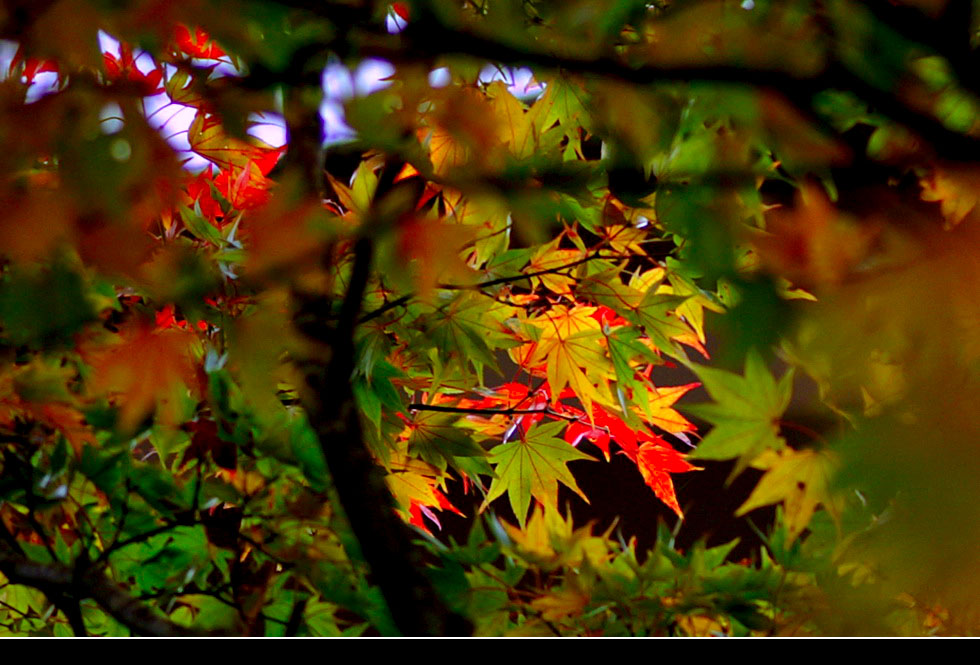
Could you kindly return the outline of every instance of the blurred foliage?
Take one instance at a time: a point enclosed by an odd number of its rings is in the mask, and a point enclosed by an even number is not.
[[[394,605],[395,587],[364,540],[364,510],[345,488],[361,478],[344,456],[366,455],[380,483],[364,482],[373,510],[411,524],[413,541],[387,555],[411,561],[443,612],[461,617],[476,635],[678,636],[965,635],[980,630],[980,463],[975,396],[980,388],[980,246],[977,3],[963,0],[673,0],[495,0],[403,2],[12,0],[0,12],[0,228],[0,635],[393,635],[409,632]],[[623,454],[673,520],[695,501],[673,482],[707,459],[763,474],[743,505],[717,522],[747,516],[764,545],[744,560],[708,538],[682,549],[661,519],[653,549],[572,518],[564,497],[590,499],[575,480],[581,464],[604,464]],[[352,139],[326,145],[323,70],[378,60],[394,69],[383,82],[354,82],[341,100]],[[702,383],[709,401],[689,407],[672,370],[681,366]],[[262,141],[255,127],[281,116],[289,145]],[[444,534],[442,524],[468,511],[466,536]]]

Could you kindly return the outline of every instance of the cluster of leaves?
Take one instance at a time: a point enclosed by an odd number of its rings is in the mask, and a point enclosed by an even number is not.
[[[0,79],[0,565],[0,631],[9,634],[158,634],[337,635],[472,632],[483,635],[725,635],[968,632],[976,630],[976,422],[967,397],[977,382],[975,282],[977,95],[963,63],[973,56],[957,2],[613,2],[128,2],[61,0],[0,13],[0,34],[15,51]],[[734,543],[681,549],[662,525],[651,551],[594,524],[575,525],[561,497],[589,499],[574,477],[578,462],[623,454],[655,497],[681,520],[689,503],[673,480],[711,463],[761,478],[730,520],[775,504],[776,522],[757,531],[764,546],[746,560],[733,560]],[[369,55],[393,63],[388,85],[344,104],[356,141],[323,151],[320,71],[338,58],[351,66]],[[249,134],[250,122],[278,108],[290,133],[288,146],[269,145]],[[533,84],[522,88],[481,75],[487,63],[532,65]],[[451,513],[472,521],[465,540],[441,532]],[[702,387],[710,402],[678,408],[678,400]],[[169,108],[191,120],[177,131],[160,120]],[[433,84],[432,67],[447,68],[448,84]]]

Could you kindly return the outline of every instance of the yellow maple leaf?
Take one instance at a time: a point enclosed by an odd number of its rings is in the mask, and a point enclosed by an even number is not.
[[[490,84],[487,88],[487,93],[490,98],[490,105],[493,111],[499,140],[510,148],[511,153],[520,158],[528,157],[533,153],[535,146],[534,136],[529,116],[520,101],[510,93],[506,85],[501,81],[497,81]]]
[[[736,512],[737,517],[757,508],[776,503],[782,503],[790,541],[794,540],[807,526],[818,505],[822,505],[837,522],[843,509],[842,499],[830,489],[830,479],[838,466],[838,460],[831,452],[808,449],[797,451],[787,448],[780,451],[767,450],[752,463],[754,467],[767,470],[747,500]]]
[[[601,331],[600,323],[592,316],[597,311],[596,307],[577,305],[571,308],[561,305],[556,305],[541,317],[526,322],[540,328],[541,332],[537,345],[535,356],[539,358],[548,355],[554,347],[572,335],[586,331]]]
[[[939,202],[942,214],[946,221],[947,229],[956,226],[975,210],[980,199],[980,170],[970,167],[935,166],[929,174],[920,178],[921,196],[922,200],[930,202]]]
[[[552,391],[552,402],[556,403],[565,387],[570,387],[584,404],[587,413],[591,414],[593,401],[607,402],[598,391],[596,384],[612,374],[608,370],[601,376],[590,377],[585,370],[599,368],[609,369],[605,359],[605,351],[602,345],[603,338],[599,322],[591,315],[596,311],[596,307],[578,306],[569,308],[559,305],[540,318],[529,322],[541,328],[541,334],[528,360],[530,366],[546,363],[546,374]]]
[[[615,252],[629,256],[647,254],[641,244],[649,238],[649,233],[646,229],[623,225],[611,225],[600,229],[602,235]]]
[[[550,270],[557,270],[565,266],[571,265],[585,256],[583,251],[576,249],[559,249],[561,235],[553,241],[541,247],[531,259],[526,272],[533,273]],[[572,288],[576,283],[576,278],[555,272],[541,275],[532,278],[532,283],[536,285],[540,284],[555,293],[564,295],[571,294]]]
[[[531,601],[531,607],[540,612],[545,621],[559,621],[567,617],[577,616],[582,613],[589,601],[589,596],[580,590],[572,587],[564,587]]]
[[[428,134],[428,141],[431,161],[436,174],[443,176],[451,173],[455,170],[463,167],[468,163],[470,152],[468,146],[443,127],[436,127]]]
[[[689,636],[705,637],[728,634],[722,624],[714,618],[701,614],[690,614],[677,617],[676,621],[678,626]]]
[[[531,561],[548,571],[554,570],[564,566],[580,566],[585,559],[596,568],[609,558],[608,534],[598,535],[593,534],[593,523],[574,529],[571,516],[563,517],[558,509],[547,508],[537,502],[531,516],[523,529],[505,522],[503,526],[522,557]]]
[[[640,405],[636,412],[645,418],[648,423],[652,424],[665,431],[673,434],[682,432],[695,431],[695,426],[672,407],[685,394],[701,384],[694,383],[675,386],[657,387],[650,386],[645,395],[641,393],[634,395]]]

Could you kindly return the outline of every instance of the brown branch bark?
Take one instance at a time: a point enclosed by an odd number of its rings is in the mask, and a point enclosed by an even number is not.
[[[894,91],[878,88],[842,64],[831,59],[823,69],[810,72],[796,72],[779,68],[746,67],[737,63],[671,63],[665,66],[654,62],[630,64],[615,56],[587,57],[551,53],[532,44],[508,43],[468,30],[463,26],[447,25],[437,13],[426,9],[425,3],[414,3],[412,19],[401,35],[387,35],[363,21],[363,15],[328,46],[336,51],[355,51],[359,57],[374,56],[397,62],[429,62],[446,55],[462,55],[494,62],[557,71],[567,71],[644,85],[666,82],[687,82],[696,81],[742,84],[771,90],[784,95],[804,111],[813,111],[810,102],[815,94],[830,89],[850,91],[874,107],[879,112],[907,128],[929,143],[934,155],[951,161],[976,161],[980,156],[980,139],[949,129],[935,116],[910,104]],[[963,76],[974,71],[975,54],[960,47],[941,49],[954,71],[960,73],[966,88],[976,91],[975,76]],[[301,0],[280,0],[280,4],[304,10],[335,23],[342,22],[334,13],[334,6]],[[941,33],[944,26],[923,21],[923,29],[916,35],[904,35],[913,40],[935,47],[935,33]],[[878,20],[895,20],[876,6]]]
[[[468,621],[448,609],[437,595],[423,571],[425,565],[420,548],[412,545],[413,533],[396,514],[391,494],[387,487],[384,474],[365,445],[359,414],[352,391],[351,378],[355,368],[354,334],[370,272],[374,250],[371,238],[361,236],[354,246],[354,264],[335,329],[331,331],[326,322],[330,303],[313,304],[305,313],[304,332],[315,341],[330,347],[331,361],[325,366],[314,364],[306,375],[307,388],[304,403],[309,420],[318,437],[337,494],[375,582],[383,594],[395,626],[406,636],[466,635],[473,631]],[[385,195],[395,171],[388,165],[382,175],[376,200]]]
[[[543,414],[557,418],[576,422],[582,420],[577,416],[563,414],[551,408],[535,409],[505,408],[501,409],[487,408],[476,408],[458,407],[443,405],[430,405],[418,403],[408,405],[409,410],[478,415],[510,415]]]
[[[502,284],[519,282],[544,275],[555,274],[564,270],[575,267],[593,260],[608,258],[621,258],[614,256],[610,257],[600,254],[593,254],[560,266],[531,272],[497,278],[471,284],[463,284],[443,283],[437,284],[437,288],[447,290],[477,290]],[[390,310],[406,304],[415,297],[415,293],[409,293],[387,303],[376,309],[366,313],[358,319],[358,323],[363,323],[374,319]]]
[[[44,564],[33,561],[25,555],[10,551],[5,547],[0,546],[0,571],[11,583],[29,586],[41,591],[60,608],[70,603],[76,608],[78,601],[84,598],[92,598],[111,616],[137,635],[163,637],[178,637],[201,636],[201,633],[176,624],[137,600],[123,588],[111,580],[96,567],[90,567],[79,574],[62,564]],[[85,627],[79,627],[80,617],[69,617],[76,634]]]

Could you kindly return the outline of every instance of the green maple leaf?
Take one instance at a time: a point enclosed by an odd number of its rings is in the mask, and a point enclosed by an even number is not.
[[[572,124],[576,121],[583,121],[587,119],[588,114],[586,110],[586,92],[565,78],[558,76],[549,81],[545,94],[537,101],[532,109],[532,119],[536,121],[541,131],[545,130],[557,121],[562,125]]]
[[[658,349],[672,356],[676,356],[683,353],[672,339],[689,333],[693,330],[673,312],[688,299],[680,296],[656,293],[656,285],[645,293],[641,302],[634,308],[623,313],[624,318],[642,327]]]
[[[696,334],[694,329],[675,312],[691,297],[657,292],[661,284],[657,281],[644,292],[621,283],[619,279],[620,268],[601,266],[602,270],[580,280],[575,292],[581,297],[605,305],[636,326],[641,327],[657,348],[670,355],[681,359],[686,357],[678,344],[677,339]]]
[[[450,415],[434,412],[421,412],[415,415],[411,424],[412,430],[409,440],[409,445],[425,461],[442,470],[446,470],[447,464],[458,468],[457,457],[482,457],[487,454],[479,445],[474,442],[467,431],[458,427],[456,423],[460,420],[459,415]]]
[[[792,390],[793,370],[788,371],[777,381],[768,370],[760,355],[754,350],[747,355],[744,376],[719,369],[696,365],[690,365],[716,403],[695,405],[685,408],[692,414],[710,421],[714,426],[690,458],[719,460],[740,458],[733,475],[741,472],[754,458],[767,449],[781,450],[786,444],[780,434],[779,422],[790,401]]]
[[[492,451],[490,461],[496,465],[494,479],[481,509],[485,509],[492,501],[507,492],[510,504],[523,529],[532,496],[546,506],[557,508],[557,494],[559,481],[574,491],[588,503],[588,499],[580,489],[566,465],[570,460],[585,459],[596,461],[593,457],[579,451],[556,435],[568,424],[561,421],[539,425],[529,430],[522,440],[516,440],[498,446]]]
[[[483,369],[487,367],[499,374],[498,362],[494,354],[494,349],[513,345],[512,338],[505,331],[504,321],[511,315],[513,308],[497,303],[488,306],[485,298],[473,293],[466,293],[455,297],[419,320],[425,327],[426,344],[431,344],[445,363],[454,363],[466,372],[471,365],[478,381],[483,384]]]

